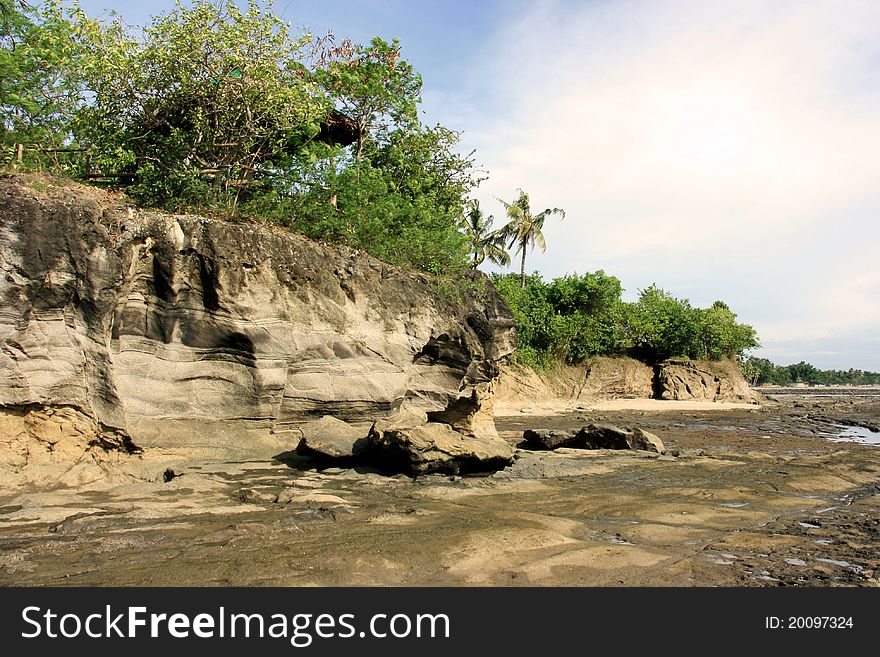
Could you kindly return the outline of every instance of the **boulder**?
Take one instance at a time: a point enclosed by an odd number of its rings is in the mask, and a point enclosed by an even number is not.
[[[308,423],[300,428],[303,437],[296,448],[298,454],[321,458],[344,459],[353,457],[352,448],[356,441],[365,437],[367,432],[334,417],[325,415],[321,418]]]
[[[631,449],[649,451],[655,452],[661,454],[665,452],[665,447],[661,439],[654,434],[639,428],[633,428],[631,431],[632,437],[630,442],[629,442]]]
[[[575,443],[578,432],[575,431],[530,429],[525,431],[524,430],[522,447],[532,450],[551,450],[561,447],[566,447],[571,446]]]
[[[469,436],[455,431],[449,424],[430,422],[423,425],[409,428],[397,427],[383,427],[379,424],[374,425],[366,439],[355,446],[355,455],[370,463],[387,470],[415,475],[438,473],[456,474],[470,472],[493,471],[504,467],[510,463],[514,454],[514,449],[500,439]]]
[[[650,451],[662,454],[665,448],[660,438],[653,434],[639,428],[627,429],[608,424],[592,424],[578,431],[575,442],[580,443],[589,449],[638,450]]]
[[[554,450],[558,448],[603,449],[622,450],[639,450],[663,453],[665,449],[660,437],[639,428],[626,429],[609,424],[591,424],[576,432],[559,430],[526,430],[523,434],[524,441],[519,446],[531,450]]]
[[[581,429],[576,436],[575,442],[578,446],[582,446],[591,449],[632,449],[631,440],[632,433],[615,425],[605,424],[592,424]]]

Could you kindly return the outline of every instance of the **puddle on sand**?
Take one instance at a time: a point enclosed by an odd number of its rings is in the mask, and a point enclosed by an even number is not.
[[[870,445],[880,446],[880,432],[876,432],[864,427],[851,425],[839,424],[832,424],[840,430],[836,437],[829,437],[829,440],[836,442],[853,442]]]
[[[842,560],[837,560],[825,558],[817,558],[817,561],[850,569],[857,573],[862,572],[863,568],[862,566],[856,564],[852,564],[846,561]]]

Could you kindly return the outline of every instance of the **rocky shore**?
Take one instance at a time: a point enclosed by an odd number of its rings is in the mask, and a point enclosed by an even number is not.
[[[517,450],[514,464],[490,476],[387,476],[365,468],[327,467],[293,451],[268,461],[192,462],[164,477],[163,462],[139,455],[140,476],[128,480],[23,491],[0,500],[0,585],[467,585],[878,586],[880,568],[880,448],[833,440],[842,424],[879,421],[880,405],[876,399],[815,400],[795,398],[769,402],[760,408],[697,411],[670,401],[666,411],[618,410],[497,416],[499,434],[513,449],[527,429],[579,430],[586,422],[637,426],[660,437],[666,452],[595,449]]]
[[[0,585],[878,585],[880,449],[870,444],[880,421],[880,397],[765,397],[750,390],[734,363],[671,360],[649,366],[627,358],[601,358],[543,375],[507,367],[515,346],[512,314],[488,281],[475,274],[467,290],[454,299],[423,276],[387,265],[359,251],[314,242],[267,226],[139,210],[117,194],[20,175],[0,179]]]

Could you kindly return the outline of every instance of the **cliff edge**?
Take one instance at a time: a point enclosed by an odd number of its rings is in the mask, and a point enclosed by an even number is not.
[[[499,362],[515,350],[513,316],[487,279],[474,275],[476,292],[460,304],[436,294],[427,278],[387,264],[352,248],[328,245],[267,225],[141,210],[127,205],[122,196],[72,183],[54,184],[39,177],[0,177],[0,411],[4,425],[1,461],[14,470],[58,447],[43,435],[47,408],[75,414],[84,446],[129,450],[178,448],[261,459],[296,447],[303,424],[325,415],[366,427],[404,417],[453,427],[459,437],[500,443],[495,459],[507,457],[491,420],[491,398]]]

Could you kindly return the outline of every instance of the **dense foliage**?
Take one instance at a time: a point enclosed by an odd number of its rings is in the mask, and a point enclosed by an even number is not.
[[[74,24],[63,17],[56,3],[48,2],[39,11],[15,0],[0,0],[0,150],[0,162],[9,162],[18,143],[39,144],[47,148],[62,148],[68,144],[73,118],[83,102],[81,72],[85,55],[77,46]],[[49,158],[61,164],[55,154]]]
[[[839,370],[821,370],[808,363],[802,361],[796,364],[779,366],[764,358],[752,357],[744,360],[742,367],[744,375],[754,385],[771,384],[785,386],[801,383],[809,385],[880,385],[880,373],[864,371],[859,369]]]
[[[622,288],[619,279],[600,272],[569,275],[546,282],[538,275],[528,276],[524,288],[518,275],[494,275],[493,282],[514,312],[519,343],[518,359],[524,363],[541,369],[555,362],[578,363],[595,355],[630,355],[650,364],[672,357],[682,357],[716,360],[725,357],[736,357],[758,345],[756,332],[751,326],[737,322],[735,314],[720,300],[705,309],[693,308],[687,300],[676,298],[655,285],[643,290],[635,304],[621,301]]]
[[[457,274],[468,266],[468,240],[461,230],[469,195],[480,182],[471,156],[458,152],[459,133],[442,126],[422,126],[417,114],[422,78],[401,56],[400,44],[376,38],[364,46],[332,37],[292,36],[291,26],[272,13],[272,2],[251,0],[243,10],[229,0],[193,0],[153,19],[147,27],[133,28],[118,19],[100,21],[51,1],[34,10],[11,0],[0,0],[2,12],[0,43],[0,142],[7,163],[17,143],[29,148],[25,165],[47,163],[40,147],[58,160],[57,148],[90,153],[87,165],[66,160],[68,172],[126,183],[128,193],[143,204],[169,209],[208,211],[257,217],[282,224],[316,238],[344,242],[400,265],[437,273]]]

